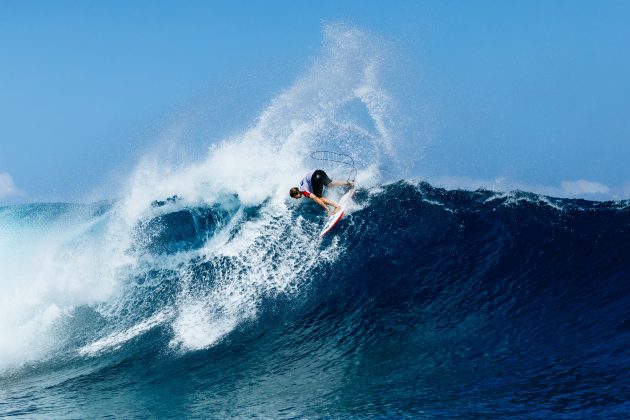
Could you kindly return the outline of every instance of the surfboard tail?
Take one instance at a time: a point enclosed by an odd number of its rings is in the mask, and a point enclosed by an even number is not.
[[[319,236],[322,237],[332,229],[339,221],[343,216],[345,212],[344,210],[340,210],[340,211],[336,213],[333,215],[331,215]]]

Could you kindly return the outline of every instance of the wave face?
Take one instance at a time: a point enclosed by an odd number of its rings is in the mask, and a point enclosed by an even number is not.
[[[316,238],[323,219],[312,205],[281,208],[269,202],[254,206],[241,203],[237,196],[226,196],[213,205],[193,205],[177,197],[153,203],[152,212],[134,227],[134,239],[126,251],[129,257],[142,256],[131,267],[120,263],[117,269],[125,281],[114,286],[94,283],[78,292],[72,276],[105,278],[98,268],[82,262],[83,272],[28,280],[32,295],[13,306],[14,316],[24,321],[22,331],[14,332],[14,349],[30,328],[40,332],[19,364],[9,365],[12,347],[3,344],[3,372],[0,378],[0,415],[36,417],[162,416],[222,417],[226,416],[301,417],[401,416],[448,417],[622,417],[628,414],[630,389],[630,203],[556,199],[521,192],[506,194],[439,189],[424,183],[400,182],[357,191],[355,206],[327,238]],[[39,241],[38,250],[63,235],[67,249],[73,243],[103,242],[107,234],[101,225],[117,211],[115,202],[88,206],[62,205],[17,206],[0,209],[2,227],[22,225],[20,237],[11,238],[14,259],[26,242]],[[79,226],[68,241],[66,221]],[[2,340],[10,338],[4,311]],[[105,300],[98,299],[104,288],[113,288]],[[55,273],[55,261],[47,261],[48,273]]]

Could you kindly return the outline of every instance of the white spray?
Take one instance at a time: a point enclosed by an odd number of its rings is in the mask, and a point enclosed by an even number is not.
[[[64,219],[54,229],[44,225],[39,229],[15,225],[16,233],[0,238],[2,273],[0,284],[5,292],[0,309],[0,370],[47,357],[63,345],[64,332],[51,327],[80,305],[91,305],[109,324],[79,350],[79,354],[90,355],[119,346],[157,325],[167,326],[172,333],[171,346],[183,350],[204,348],[214,344],[245,320],[255,317],[262,299],[280,293],[292,293],[300,289],[304,271],[325,259],[333,259],[337,253],[338,241],[332,240],[325,250],[319,246],[316,223],[291,219],[296,203],[289,200],[287,191],[313,166],[308,157],[310,150],[329,149],[352,154],[359,164],[358,182],[365,184],[376,182],[380,163],[394,155],[393,101],[378,83],[383,59],[377,38],[351,27],[338,24],[324,27],[325,39],[321,53],[303,77],[275,98],[249,129],[210,147],[207,157],[199,162],[175,168],[154,156],[143,158],[130,178],[124,196],[104,216]],[[236,194],[240,206],[228,225],[223,227],[201,248],[159,257],[138,251],[138,227],[151,218],[180,209],[220,204]],[[149,269],[175,272],[179,283],[176,298],[151,313],[128,315],[133,306],[127,299],[144,291],[139,287],[130,288],[130,278]],[[190,270],[192,260],[218,266],[228,261],[223,270],[214,270],[212,282],[198,281]],[[242,208],[261,205],[259,218],[243,221]],[[176,202],[162,207],[151,206],[152,201],[177,196]],[[15,241],[21,245],[9,252]]]

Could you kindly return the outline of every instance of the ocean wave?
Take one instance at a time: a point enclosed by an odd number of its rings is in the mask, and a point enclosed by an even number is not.
[[[156,381],[168,384],[183,381],[203,391],[209,415],[219,415],[224,409],[236,415],[279,414],[264,402],[269,399],[293,408],[293,415],[453,415],[522,415],[536,402],[538,415],[597,412],[613,415],[623,411],[628,381],[623,373],[628,364],[630,290],[626,281],[629,275],[630,212],[614,202],[604,203],[543,197],[526,193],[499,195],[490,191],[443,190],[424,183],[401,182],[357,191],[357,205],[330,235],[319,240],[316,232],[323,219],[309,207],[280,207],[270,203],[229,213],[238,221],[222,225],[228,232],[191,222],[192,213],[216,220],[214,208],[189,208],[185,218],[177,207],[136,227],[153,231],[157,222],[163,226],[156,237],[164,246],[145,245],[145,265],[130,272],[124,286],[106,302],[79,305],[55,316],[54,337],[66,343],[56,347],[56,356],[5,374],[2,381],[48,372],[88,369],[87,379],[95,391],[107,376],[122,382],[141,374],[141,388]],[[73,394],[75,378],[52,387]],[[180,246],[182,236],[171,233],[182,229],[193,246]],[[121,356],[135,367],[117,369]],[[224,405],[231,398],[238,398],[239,407]],[[223,236],[219,246],[212,235]],[[227,399],[210,396],[214,391]]]

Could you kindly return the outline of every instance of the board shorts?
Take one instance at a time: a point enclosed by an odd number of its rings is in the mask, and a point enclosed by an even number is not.
[[[311,183],[313,188],[313,192],[317,197],[321,198],[323,194],[323,190],[324,186],[328,186],[332,181],[324,171],[319,169],[314,171],[311,177]]]

